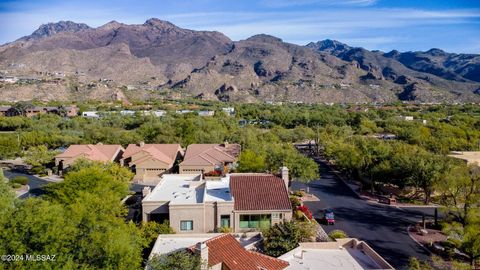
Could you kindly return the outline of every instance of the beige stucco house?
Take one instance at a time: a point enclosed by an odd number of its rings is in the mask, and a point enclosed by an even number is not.
[[[241,147],[239,144],[234,144],[225,143],[221,144],[190,144],[187,148],[183,162],[180,163],[179,168],[179,174],[201,174],[213,172],[215,171],[221,174],[228,173],[236,164],[237,159],[240,153]]]
[[[59,169],[61,171],[68,167],[78,159],[82,158],[93,161],[106,162],[118,162],[120,158],[124,151],[124,148],[120,145],[105,145],[100,143],[95,145],[91,144],[81,145],[71,145],[62,153],[55,156],[55,164]]]
[[[236,232],[253,231],[270,226],[284,220],[290,220],[292,216],[292,209],[287,190],[288,181],[273,175],[265,174],[228,174],[220,180],[205,181],[200,174],[183,174],[177,175],[165,174],[158,185],[151,192],[148,187],[144,190],[145,196],[142,202],[143,216],[144,222],[153,220],[161,222],[168,219],[177,233],[198,233],[213,232],[222,227],[227,227]],[[288,175],[282,178],[288,179]]]
[[[129,144],[121,158],[121,163],[126,166],[130,167],[135,174],[134,181],[138,183],[152,184],[156,184],[160,181],[160,177],[165,173],[171,173],[175,165],[176,161],[182,157],[183,153],[181,146],[178,144],[147,144],[142,143],[138,144]]]

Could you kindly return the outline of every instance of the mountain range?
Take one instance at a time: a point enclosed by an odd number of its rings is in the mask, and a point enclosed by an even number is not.
[[[135,100],[194,97],[199,99],[244,102],[270,101],[315,103],[326,102],[344,103],[409,101],[416,102],[480,102],[480,55],[448,53],[438,49],[432,49],[425,52],[371,51],[361,48],[352,47],[334,40],[312,42],[304,46],[287,43],[276,37],[263,34],[256,35],[244,40],[233,41],[222,33],[211,31],[197,31],[180,28],[168,22],[153,18],[142,24],[129,25],[113,21],[96,28],[83,24],[66,21],[42,25],[30,35],[0,46],[0,70],[2,77],[15,76],[21,79],[15,83],[0,83],[0,101],[39,100],[58,100],[63,101],[128,99]]]

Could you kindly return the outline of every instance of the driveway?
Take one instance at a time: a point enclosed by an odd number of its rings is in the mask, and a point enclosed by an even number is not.
[[[428,253],[408,236],[407,230],[407,226],[421,219],[423,212],[429,217],[433,217],[434,209],[421,207],[415,208],[401,208],[384,205],[374,204],[361,199],[345,184],[333,174],[328,166],[320,161],[321,179],[313,181],[308,184],[310,192],[317,196],[321,200],[318,202],[306,202],[305,204],[309,207],[316,218],[320,218],[324,208],[331,208],[335,214],[336,224],[328,226],[322,225],[327,233],[335,229],[339,229],[345,231],[350,237],[354,237],[365,241],[371,246],[393,266],[397,269],[407,269],[409,257],[415,257],[424,260],[429,258]],[[304,183],[292,182],[292,190],[306,187]]]

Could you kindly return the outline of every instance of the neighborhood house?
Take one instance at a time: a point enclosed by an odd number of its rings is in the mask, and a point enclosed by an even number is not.
[[[151,192],[147,186],[144,191],[145,197],[142,202],[143,216],[144,221],[157,221],[162,222],[168,219],[172,228],[179,233],[198,233],[213,232],[221,228],[229,228],[235,232],[255,231],[262,228],[266,228],[283,220],[290,220],[292,216],[292,209],[287,190],[288,180],[288,175],[285,175],[281,178],[268,174],[229,174],[219,180],[213,180],[205,181],[200,174],[194,175],[179,175],[165,174],[158,185]],[[289,170],[282,170],[287,174]]]
[[[183,162],[180,163],[179,168],[179,174],[198,174],[211,173],[224,175],[236,166],[236,162],[241,150],[241,146],[237,144],[222,143],[224,144],[190,144],[187,148]]]
[[[100,143],[95,145],[91,144],[85,145],[72,145],[67,148],[64,152],[55,156],[55,164],[58,168],[59,172],[63,170],[69,166],[73,163],[78,159],[82,158],[93,161],[108,162],[116,162],[120,160],[120,158],[124,151],[123,147],[120,145],[104,145]]]
[[[243,270],[248,269],[263,270],[280,270],[284,269],[289,265],[288,262],[247,249],[249,247],[248,243],[240,243],[232,234],[196,234],[187,236],[181,235],[159,235],[151,253],[150,258],[156,255],[168,254],[184,250],[197,254],[206,265],[201,269],[214,269]]]
[[[179,144],[146,144],[142,142],[139,144],[130,144],[126,149],[121,159],[121,164],[130,167],[135,174],[134,181],[140,183],[157,184],[160,180],[161,175],[165,173],[172,173],[175,163],[183,156],[183,150]]]

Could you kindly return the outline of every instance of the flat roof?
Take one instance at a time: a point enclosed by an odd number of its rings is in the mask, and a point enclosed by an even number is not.
[[[205,187],[204,182],[199,174],[183,174],[179,175],[169,174],[164,174],[160,182],[143,200],[144,202],[153,201],[169,201],[170,205],[181,204],[195,204],[203,202]]]
[[[199,242],[203,242],[209,239],[223,234],[221,233],[210,233],[208,234],[198,234],[190,235],[192,234],[182,235],[178,234],[170,235],[164,235],[160,234],[157,239],[151,252],[150,256],[163,254],[167,254],[172,252],[184,249],[193,246]]]
[[[365,243],[354,239],[341,239],[337,242],[327,242],[305,243],[301,243],[299,247],[279,257],[281,259],[290,263],[286,270],[295,270],[316,269],[320,264],[323,270],[353,270],[394,269],[388,263],[379,256],[375,259],[368,254],[368,252],[378,254]]]
[[[224,202],[233,201],[233,198],[230,191],[229,181],[229,177],[228,176],[223,178],[219,181],[207,181],[206,184],[206,188],[205,201],[211,201]]]

